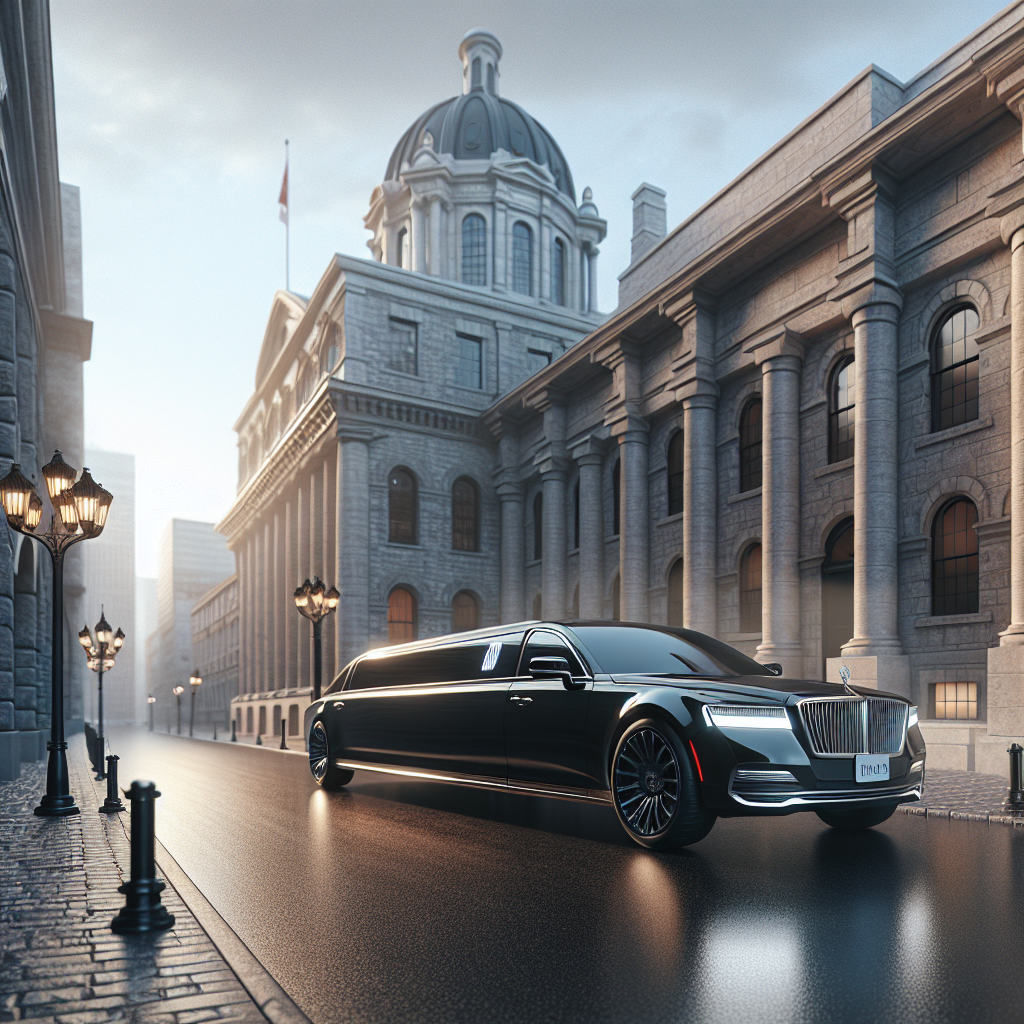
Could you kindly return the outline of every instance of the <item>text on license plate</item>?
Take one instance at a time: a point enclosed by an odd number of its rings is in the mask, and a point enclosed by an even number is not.
[[[889,755],[857,754],[855,758],[855,782],[864,783],[887,781],[890,777],[889,765],[890,759]]]

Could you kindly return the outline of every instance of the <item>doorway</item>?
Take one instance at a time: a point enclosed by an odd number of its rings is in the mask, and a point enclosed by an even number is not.
[[[824,659],[841,656],[841,648],[852,638],[854,611],[854,542],[853,517],[840,522],[831,532],[825,545],[825,559],[822,566],[822,679],[826,668]]]

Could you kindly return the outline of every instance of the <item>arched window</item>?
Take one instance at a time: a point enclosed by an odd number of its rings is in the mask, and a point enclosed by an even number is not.
[[[612,472],[613,510],[613,535],[618,536],[620,532],[620,507],[621,503],[620,460],[616,459]]]
[[[580,542],[580,481],[578,475],[574,483],[573,494],[574,524],[573,539],[573,547],[578,550]]]
[[[762,486],[762,401],[760,396],[755,396],[745,405],[740,421],[740,443],[739,447],[740,465],[740,493]]]
[[[475,483],[467,478],[460,478],[454,484],[452,490],[452,546],[455,551],[479,551],[479,495]]]
[[[565,295],[565,247],[563,241],[559,238],[555,238],[552,249],[551,286],[551,297],[554,304],[564,305]]]
[[[668,446],[667,463],[668,515],[673,515],[683,511],[684,455],[683,435],[681,431],[673,435]]]
[[[409,471],[401,468],[395,468],[389,476],[389,542],[415,545],[417,537],[417,491],[415,479]]]
[[[471,67],[471,88],[475,89],[480,88],[482,84],[481,68],[481,61],[479,57],[473,59]]]
[[[534,497],[533,506],[533,559],[541,559],[543,555],[543,496],[542,492],[538,492]]]
[[[829,390],[829,444],[828,459],[829,463],[841,462],[854,456],[855,427],[854,426],[855,404],[856,400],[854,356],[850,355],[842,359],[833,372]]]
[[[762,632],[762,548],[760,544],[755,544],[748,547],[741,559],[739,586],[740,616],[740,632]]]
[[[397,266],[406,269],[410,269],[409,250],[409,237],[407,229],[404,227],[399,230],[396,241]]]
[[[415,597],[411,592],[403,587],[395,587],[388,596],[388,632],[389,640],[393,642],[404,642],[416,639],[416,620],[417,606]]]
[[[530,295],[532,290],[532,233],[530,227],[522,222],[516,222],[513,228],[513,290],[519,294]]]
[[[462,590],[455,595],[452,602],[452,628],[453,632],[465,631],[479,628],[480,623],[479,604],[475,595],[468,591]]]
[[[671,566],[668,577],[667,624],[671,626],[683,627],[683,561],[680,557]]]
[[[492,64],[488,63],[487,68],[487,90],[491,95],[495,95],[495,69]]]
[[[483,217],[477,214],[468,214],[462,222],[462,282],[468,285],[486,286],[486,223]]]
[[[621,617],[621,595],[620,578],[617,573],[613,579],[612,588],[612,619],[618,621]]]
[[[948,503],[936,517],[933,529],[932,560],[932,614],[936,616],[975,613],[979,611],[979,574],[978,541],[975,525],[977,521],[977,511],[973,502],[966,498],[957,498]]]
[[[980,324],[978,313],[970,306],[963,306],[950,312],[936,330],[932,343],[932,386],[933,432],[978,419],[979,413],[978,390],[979,349],[973,337]]]

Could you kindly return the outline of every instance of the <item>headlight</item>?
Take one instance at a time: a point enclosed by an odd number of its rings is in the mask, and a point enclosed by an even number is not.
[[[911,706],[909,710],[907,729],[917,725],[919,721],[918,709],[916,706]]]
[[[792,729],[791,723],[785,709],[778,706],[705,706],[704,711],[708,723],[723,728]]]

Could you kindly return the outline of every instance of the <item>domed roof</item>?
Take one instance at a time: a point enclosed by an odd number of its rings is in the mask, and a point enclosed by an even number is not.
[[[386,180],[397,180],[405,163],[411,164],[413,156],[422,144],[425,131],[431,133],[434,151],[439,154],[451,154],[456,160],[486,160],[499,149],[547,167],[555,179],[556,187],[575,202],[574,184],[567,162],[558,145],[548,131],[518,105],[497,95],[494,80],[488,75],[488,89],[484,88],[482,74],[479,79],[467,80],[467,92],[434,106],[419,117],[403,135],[392,154],[387,167]],[[496,49],[495,56],[500,56],[500,46],[491,34],[477,30],[468,34],[459,50],[462,55],[468,41],[482,40]]]

